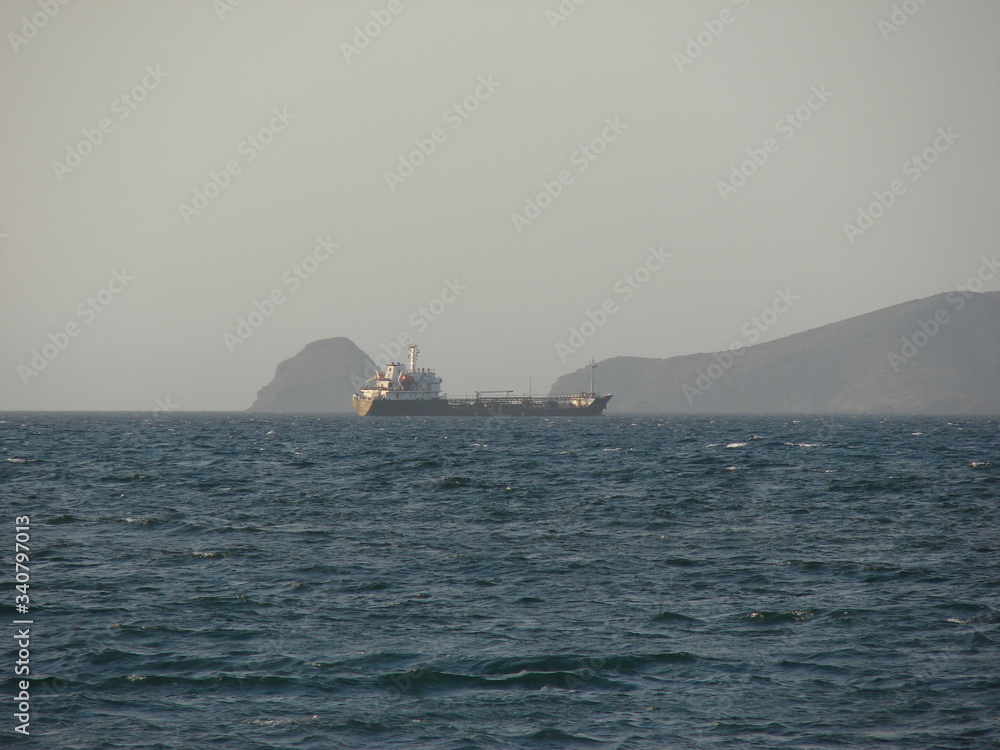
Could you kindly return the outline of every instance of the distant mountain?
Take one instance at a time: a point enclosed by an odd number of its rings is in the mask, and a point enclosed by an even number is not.
[[[741,350],[738,357],[729,352],[695,354],[663,359],[618,356],[598,363],[598,390],[615,394],[608,411],[642,413],[749,413],[1000,414],[1000,292],[982,293],[952,292],[901,304]],[[551,393],[572,393],[590,390],[589,367],[558,378]]]
[[[260,412],[352,412],[351,396],[358,386],[374,372],[375,366],[371,359],[348,338],[340,337],[314,341],[293,357],[280,363],[271,382],[259,391],[250,411]]]

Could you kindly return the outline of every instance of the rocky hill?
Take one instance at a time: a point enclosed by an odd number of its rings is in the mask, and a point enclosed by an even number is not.
[[[617,357],[598,363],[598,390],[615,394],[608,412],[657,413],[749,413],[1000,414],[1000,292],[980,293],[952,292],[901,304],[738,351],[695,354],[664,359]],[[589,367],[558,378],[551,393],[571,393],[589,390]]]
[[[259,391],[250,411],[257,412],[352,412],[351,397],[357,386],[373,373],[375,366],[371,359],[348,338],[340,337],[314,341],[293,357],[280,363],[271,382]]]

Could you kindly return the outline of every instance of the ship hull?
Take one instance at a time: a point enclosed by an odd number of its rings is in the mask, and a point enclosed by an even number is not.
[[[375,399],[355,398],[353,402],[356,412],[361,416],[443,416],[466,417],[515,416],[601,416],[612,395],[596,397],[590,404],[573,405],[563,399],[531,398],[504,398],[448,399],[441,398],[400,400],[379,398]]]

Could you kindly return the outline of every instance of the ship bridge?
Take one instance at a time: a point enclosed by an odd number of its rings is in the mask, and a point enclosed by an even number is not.
[[[378,373],[367,381],[360,394],[365,398],[374,399],[408,400],[419,399],[433,399],[441,397],[441,380],[434,371],[427,368],[418,368],[416,364],[419,351],[416,345],[409,345],[408,350],[408,361],[406,365],[397,362],[389,363],[384,373]]]

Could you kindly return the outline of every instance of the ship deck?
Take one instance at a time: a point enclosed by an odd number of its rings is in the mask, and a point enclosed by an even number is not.
[[[442,396],[450,405],[461,406],[480,404],[504,406],[513,406],[541,408],[554,404],[558,406],[569,406],[576,402],[581,402],[591,399],[600,398],[592,394],[575,394],[571,395],[551,395],[541,396],[525,395],[491,396],[482,395],[472,396]]]

